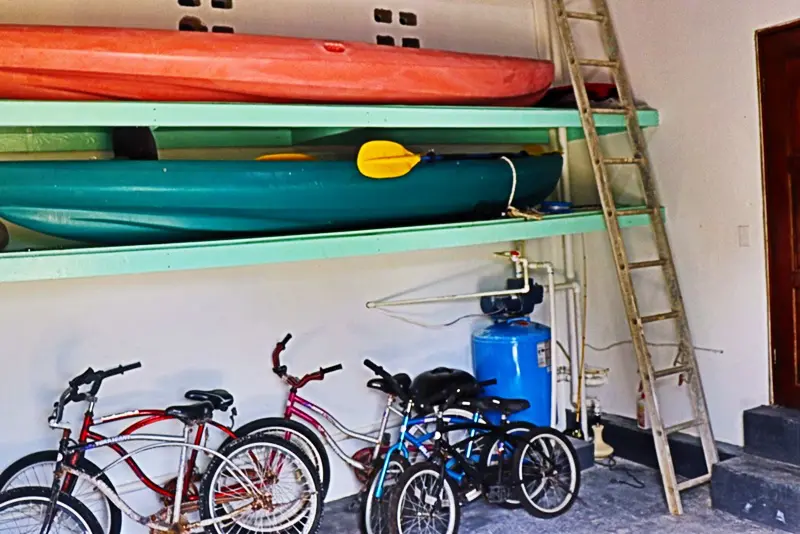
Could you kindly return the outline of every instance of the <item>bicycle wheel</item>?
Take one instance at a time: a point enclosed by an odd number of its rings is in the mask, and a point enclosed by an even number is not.
[[[497,439],[490,444],[482,446],[481,456],[479,462],[480,469],[489,477],[495,477],[498,469],[502,469],[500,479],[502,484],[510,485],[512,479],[513,461],[515,450],[514,444],[519,442]],[[522,421],[509,423],[505,430],[506,434],[515,435],[523,435],[538,428],[534,424]],[[522,506],[521,502],[517,499],[513,498],[509,498],[503,502],[495,503],[500,507],[508,509],[516,509]],[[504,441],[503,463],[499,467],[500,457],[498,453],[500,441]]]
[[[580,472],[575,450],[568,438],[563,433],[551,428],[538,428],[530,433],[527,441],[523,444],[519,444],[514,456],[513,465],[513,482],[516,494],[525,508],[531,515],[541,518],[552,518],[560,515],[569,510],[577,497],[580,487]]]
[[[235,430],[234,434],[238,437],[254,434],[264,434],[285,439],[298,446],[311,461],[318,472],[322,487],[322,499],[326,497],[330,482],[330,462],[325,446],[314,431],[304,424],[282,418],[273,417],[271,418],[264,418],[252,421]],[[221,449],[234,439],[229,437],[220,448]]]
[[[400,475],[409,468],[410,462],[401,454],[395,451],[390,458],[383,484],[383,495],[378,499],[374,495],[380,480],[381,469],[379,468],[371,475],[366,487],[360,506],[359,515],[359,528],[362,534],[389,534],[388,518],[389,496]],[[378,466],[382,468],[382,461]]]
[[[474,412],[461,408],[449,408],[442,413],[445,421],[450,418],[461,419],[472,421],[474,416]],[[435,421],[427,424],[420,423],[409,427],[408,432],[413,436],[418,438],[434,431],[435,429]],[[458,443],[469,436],[469,430],[466,429],[448,432],[448,438],[450,443]],[[412,464],[416,463],[423,460],[425,456],[415,450],[410,456],[410,460]],[[477,460],[480,456],[479,450],[473,446],[472,456]],[[479,414],[478,423],[486,423],[485,418]]]
[[[235,439],[219,452],[226,458],[214,457],[202,478],[200,492],[200,513],[203,520],[216,520],[206,530],[211,534],[230,534],[291,532],[297,534],[313,534],[318,530],[323,511],[323,500],[320,489],[320,483],[312,463],[297,446],[284,439],[257,434]]]
[[[58,454],[57,450],[46,450],[32,453],[20,458],[0,473],[0,491],[4,491],[18,487],[26,486],[39,486],[48,488],[52,486],[53,476]],[[82,480],[78,480],[69,494],[85,504],[97,519],[106,534],[120,534],[122,518],[119,508],[110,501],[94,486]],[[114,486],[105,474],[101,474],[101,469],[95,464],[85,458],[81,458],[75,467],[91,476],[97,478],[114,490]]]
[[[431,462],[423,462],[411,466],[399,477],[391,492],[389,506],[390,534],[431,534],[455,534],[458,530],[460,519],[460,510],[455,483],[446,474],[442,479],[440,466]],[[433,489],[437,486],[441,488],[438,492]]]
[[[14,488],[0,494],[0,529],[6,532],[16,532],[20,534],[38,533],[44,523],[50,504],[51,492],[48,488],[31,486]],[[65,493],[61,493],[56,502],[56,510],[50,530],[50,534],[103,534],[103,529],[96,518],[86,506],[77,499]]]

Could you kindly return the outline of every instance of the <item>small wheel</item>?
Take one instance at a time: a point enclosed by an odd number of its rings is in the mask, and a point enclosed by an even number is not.
[[[40,486],[49,489],[52,484],[54,471],[58,454],[55,450],[33,452],[16,461],[0,473],[0,491],[4,491],[21,486]],[[69,494],[84,503],[95,516],[107,534],[120,534],[122,519],[120,509],[106,498],[97,488],[82,480],[77,480]],[[105,474],[101,474],[101,469],[95,464],[85,458],[81,458],[75,467],[91,476],[97,478],[114,490],[114,486]]]
[[[391,534],[420,534],[432,531],[442,534],[455,534],[458,530],[460,519],[460,506],[458,501],[456,485],[448,475],[441,477],[441,466],[431,462],[423,462],[411,466],[398,479],[390,495],[389,514]]]
[[[27,534],[39,532],[45,520],[50,505],[51,491],[48,487],[19,487],[0,493],[0,529],[6,532],[15,532],[19,534]],[[103,534],[103,529],[96,518],[88,508],[76,498],[64,493],[60,493],[56,502],[56,512],[49,532],[55,534],[62,532],[73,534],[79,533],[88,534]]]
[[[576,451],[567,437],[557,430],[550,428],[538,428],[530,433],[526,442],[518,444],[513,461],[513,481],[515,492],[525,508],[531,515],[541,518],[551,518],[559,516],[569,510],[577,497],[580,487],[580,474]]]
[[[395,452],[389,459],[384,480],[382,494],[380,498],[374,496],[379,483],[384,462],[382,458],[369,479],[362,497],[359,512],[359,528],[362,534],[389,534],[388,510],[391,491],[400,475],[408,469],[410,465],[409,461],[399,452]]]
[[[329,458],[325,446],[314,431],[307,426],[295,421],[275,417],[259,419],[248,423],[235,430],[234,434],[238,437],[254,434],[264,434],[286,439],[300,448],[305,455],[310,459],[317,470],[322,484],[322,499],[326,497],[330,482],[331,475]],[[228,438],[219,449],[221,450],[234,438]]]
[[[323,511],[323,500],[320,489],[321,485],[312,462],[300,449],[287,440],[260,434],[255,434],[236,439],[220,450],[221,457],[216,455],[204,473],[200,490],[200,513],[202,520],[215,520],[206,530],[210,534],[242,534],[290,531],[296,534],[314,534],[318,530]]]
[[[491,445],[485,444],[482,449],[479,463],[480,469],[490,477],[496,477],[500,458],[498,452],[501,439],[497,439]],[[516,440],[504,440],[503,464],[501,476],[504,483],[509,483],[512,476],[512,468],[515,449],[514,445],[518,443]],[[513,435],[523,435],[538,428],[534,424],[522,421],[509,423],[506,429],[506,434]],[[505,501],[497,505],[507,509],[516,509],[522,506],[520,501],[514,498],[510,498]]]

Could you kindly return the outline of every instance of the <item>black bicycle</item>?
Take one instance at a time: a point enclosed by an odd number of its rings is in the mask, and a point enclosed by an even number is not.
[[[389,497],[387,514],[389,530],[392,534],[432,533],[455,534],[458,530],[461,506],[468,495],[483,495],[489,503],[507,506],[519,503],[534,517],[551,518],[565,513],[574,503],[580,489],[580,472],[574,447],[563,433],[548,427],[522,427],[508,420],[510,416],[529,407],[529,401],[494,397],[474,397],[474,392],[463,386],[448,392],[448,399],[434,408],[436,419],[433,452],[427,460],[408,467],[396,479]],[[451,423],[441,415],[444,411],[455,406],[479,413],[500,412],[502,421],[497,425],[472,421]],[[422,383],[410,391],[414,403],[421,406],[431,404]],[[448,438],[460,431],[467,431],[468,437],[451,444]],[[479,461],[462,453],[468,449],[481,451]],[[435,395],[441,397],[441,389]]]

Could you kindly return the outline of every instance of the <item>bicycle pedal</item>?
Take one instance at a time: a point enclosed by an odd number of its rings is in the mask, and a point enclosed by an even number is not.
[[[478,488],[474,488],[468,492],[464,494],[464,498],[467,502],[471,502],[478,498],[482,493],[482,491]]]
[[[508,487],[501,485],[493,485],[488,487],[487,499],[489,503],[495,504],[502,503],[506,502],[511,497],[511,493]]]

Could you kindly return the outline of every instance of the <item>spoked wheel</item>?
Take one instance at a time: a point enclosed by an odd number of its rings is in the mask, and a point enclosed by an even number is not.
[[[235,430],[235,435],[240,437],[253,434],[260,434],[278,437],[288,440],[300,448],[305,455],[311,460],[318,473],[322,484],[323,500],[327,493],[330,481],[330,466],[328,454],[323,443],[312,429],[302,423],[277,417],[259,419],[248,423]],[[220,448],[224,448],[233,439],[227,439]]]
[[[304,534],[314,534],[318,529],[322,514],[323,499],[321,495],[321,486],[313,465],[298,447],[284,439],[256,434],[236,439],[219,452],[228,459],[215,457],[204,474],[200,491],[201,508],[200,512],[203,520],[212,519],[216,521],[206,531],[218,534],[281,533]]]
[[[400,476],[391,493],[390,498],[389,516],[391,520],[390,527],[391,534],[456,534],[460,520],[460,510],[455,483],[446,475],[442,478],[440,466],[431,462],[424,462],[412,466]]]
[[[514,455],[514,483],[518,497],[527,511],[536,517],[543,518],[550,518],[558,516],[569,510],[577,497],[580,487],[580,473],[575,449],[564,434],[552,428],[538,428],[530,433],[528,441],[519,445]]]
[[[522,443],[518,440],[505,440],[497,439],[493,443],[484,445],[481,452],[480,467],[493,484],[512,485],[515,450]],[[539,428],[531,423],[523,422],[511,422],[506,428],[506,434],[520,437]],[[522,506],[518,498],[510,498],[497,504],[501,507],[509,509],[516,509]],[[500,446],[503,442],[502,465],[499,465],[501,461]],[[499,482],[497,481],[499,469],[502,469]]]
[[[19,487],[45,487],[49,490],[52,484],[58,453],[55,449],[31,453],[16,461],[0,473],[0,492]],[[121,513],[118,507],[112,503],[94,486],[83,480],[77,480],[69,494],[76,498],[86,506],[96,518],[106,534],[119,534],[121,527]],[[86,473],[99,479],[113,490],[114,486],[105,474],[101,474],[101,468],[85,458],[81,458],[77,464],[77,468]]]
[[[49,488],[37,487],[19,487],[0,494],[0,531],[18,534],[35,534],[39,532],[45,521],[50,504],[51,492]],[[56,503],[56,509],[49,532],[53,534],[103,534],[103,529],[97,520],[87,507],[77,499],[61,492]]]
[[[375,493],[380,481],[383,462],[379,463],[369,480],[361,504],[359,514],[359,527],[362,534],[390,534],[389,505],[390,495],[400,475],[408,469],[410,465],[407,459],[398,453],[394,453],[388,463],[382,489],[382,494],[380,498],[375,497]]]

